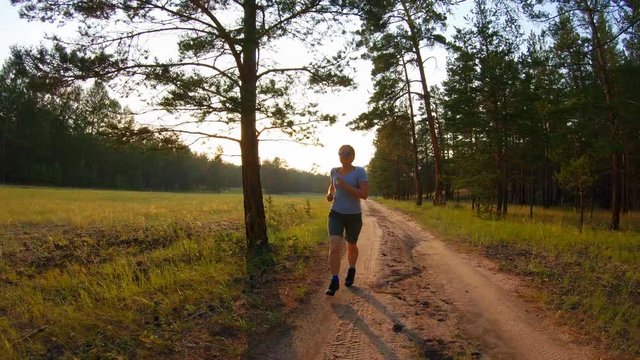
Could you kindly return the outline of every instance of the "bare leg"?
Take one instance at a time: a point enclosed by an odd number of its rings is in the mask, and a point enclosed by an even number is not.
[[[341,253],[343,246],[344,241],[342,237],[333,235],[330,238],[331,245],[330,246],[329,258],[330,270],[332,275],[337,275],[339,274],[341,259]]]
[[[359,254],[357,246],[355,243],[347,243],[347,254],[349,266],[352,268],[355,268],[355,265]]]

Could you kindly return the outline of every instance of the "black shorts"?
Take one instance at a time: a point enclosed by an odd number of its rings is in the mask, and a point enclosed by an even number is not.
[[[331,210],[328,217],[328,227],[329,235],[338,236],[344,236],[346,231],[346,241],[350,243],[356,243],[358,239],[362,226],[362,218],[361,214],[344,214]]]

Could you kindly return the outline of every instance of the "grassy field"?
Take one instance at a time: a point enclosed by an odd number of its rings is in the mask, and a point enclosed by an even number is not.
[[[509,214],[505,219],[497,220],[471,211],[469,203],[435,208],[429,204],[418,209],[412,202],[380,201],[384,204],[400,209],[447,240],[476,249],[485,255],[498,261],[503,270],[527,276],[539,285],[541,299],[565,321],[581,328],[610,347],[634,358],[640,356],[640,213],[625,214],[622,218],[623,231],[613,232],[605,230],[609,216],[609,212],[597,211],[592,220],[581,233],[577,228],[579,214],[570,210],[544,210],[536,207],[532,220],[528,216],[528,207],[510,207]]]
[[[46,358],[239,358],[258,335],[283,320],[283,303],[303,300],[309,291],[305,279],[309,261],[325,241],[326,201],[321,196],[289,197],[268,197],[265,201],[276,265],[271,282],[256,290],[245,281],[242,199],[240,194],[195,194],[136,192],[16,187],[0,187],[0,355],[8,359]]]
[[[324,252],[327,203],[321,196],[266,196],[265,205],[276,264],[272,280],[255,290],[245,280],[241,194],[198,194],[104,191],[0,186],[0,352],[2,358],[240,358],[262,334],[283,321],[285,309],[306,298],[310,290],[305,275],[320,246]],[[534,209],[534,219],[528,219],[528,208],[511,207],[507,219],[495,220],[473,213],[467,204],[437,208],[427,205],[420,209],[409,203],[380,201],[408,213],[446,239],[468,245],[497,260],[504,270],[531,277],[539,286],[541,298],[565,320],[583,328],[612,347],[633,356],[640,356],[640,215],[631,213],[622,218],[623,232],[605,231],[608,213],[599,211],[581,233],[576,228],[578,214],[571,211]]]

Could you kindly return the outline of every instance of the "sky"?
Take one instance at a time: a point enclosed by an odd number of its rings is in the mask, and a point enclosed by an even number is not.
[[[359,61],[356,65],[356,89],[326,94],[317,99],[320,109],[332,113],[340,114],[337,124],[319,129],[316,134],[321,146],[302,145],[289,141],[264,141],[260,143],[260,156],[263,160],[278,157],[285,160],[289,167],[309,171],[315,168],[318,173],[325,174],[333,167],[340,166],[337,153],[340,145],[351,144],[356,150],[355,166],[366,166],[374,154],[374,146],[375,130],[367,131],[350,131],[345,124],[367,110],[367,102],[372,89],[370,75],[371,65],[365,61]],[[0,64],[8,58],[10,47],[14,45],[25,46],[40,44],[45,33],[71,35],[74,29],[68,28],[59,28],[54,25],[28,21],[19,18],[18,9],[10,4],[10,0],[0,0],[0,60]],[[424,51],[423,57],[434,57],[425,63],[429,85],[439,84],[445,79],[446,53],[442,47]],[[218,146],[223,146],[225,161],[240,164],[240,149],[237,143],[212,139],[205,143],[199,142],[191,146],[193,151],[212,155]],[[131,106],[135,112],[142,102],[127,103],[126,99],[119,99],[123,104]],[[457,15],[460,20],[463,15]]]

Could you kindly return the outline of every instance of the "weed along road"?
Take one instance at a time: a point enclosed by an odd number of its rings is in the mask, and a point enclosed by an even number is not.
[[[259,355],[263,358],[284,359],[499,359],[595,359],[600,358],[592,348],[577,341],[570,331],[554,324],[551,317],[526,299],[527,287],[514,277],[498,273],[492,263],[476,256],[459,254],[399,212],[388,209],[373,201],[364,201],[364,227],[359,241],[360,255],[355,285],[349,288],[342,286],[333,298],[319,294],[296,318],[287,332],[272,343],[268,352]],[[346,258],[340,274],[345,274]]]

